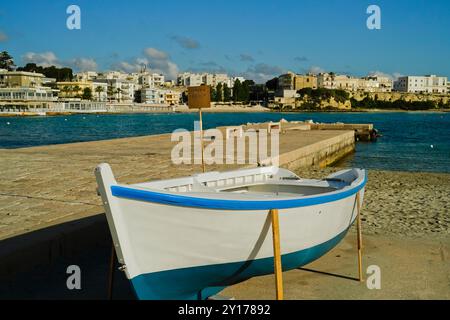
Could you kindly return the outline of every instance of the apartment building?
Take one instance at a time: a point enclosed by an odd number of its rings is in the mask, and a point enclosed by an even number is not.
[[[156,88],[143,88],[140,90],[141,94],[141,102],[145,104],[156,104],[175,105],[179,104],[181,97],[181,92],[173,90],[162,89]]]
[[[292,72],[287,73],[282,75],[278,77],[278,85],[279,89],[286,90],[299,90],[305,88],[310,88],[317,89],[317,76],[309,74],[307,75],[302,75],[296,74]]]
[[[180,86],[187,86],[185,87],[194,86],[199,86],[203,84],[215,87],[219,84],[226,85],[231,88],[233,87],[236,80],[238,79],[242,82],[246,80],[242,77],[238,77],[230,78],[227,74],[223,74],[201,73],[203,74],[185,72],[177,76],[177,84]]]
[[[99,76],[97,72],[91,71],[83,71],[85,72],[80,72],[75,74],[74,76],[74,80],[82,82],[93,81]]]
[[[444,94],[448,93],[448,84],[447,77],[441,77],[434,75],[428,75],[424,76],[409,76],[399,77],[394,83],[394,90],[399,92],[422,93],[427,93]]]
[[[22,111],[33,110],[41,108],[47,108],[57,100],[56,92],[58,91],[42,85],[45,78],[44,74],[29,72],[0,70],[0,109],[3,110],[13,111],[18,110]]]
[[[150,73],[146,72],[144,73],[140,73],[138,76],[138,84],[142,87],[152,88],[155,87],[160,87],[165,85],[165,79],[164,75],[156,73]]]
[[[0,87],[7,87],[11,88],[24,87],[30,88],[31,87],[41,87],[45,77],[43,74],[39,73],[20,71],[12,71],[2,70],[0,73]]]

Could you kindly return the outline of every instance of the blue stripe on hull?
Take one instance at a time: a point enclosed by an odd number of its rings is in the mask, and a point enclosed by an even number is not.
[[[226,287],[243,281],[255,276],[272,274],[274,266],[273,257],[248,261],[220,264],[194,267],[143,274],[135,277],[131,280],[136,294],[139,299],[143,299],[156,300],[160,299],[167,300],[196,300],[205,299],[221,291]],[[282,256],[283,271],[294,269],[307,264],[317,259],[326,253],[338,244],[344,237],[349,229],[345,231],[333,238],[319,245]]]

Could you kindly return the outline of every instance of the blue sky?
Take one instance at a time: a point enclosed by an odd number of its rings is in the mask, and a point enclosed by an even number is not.
[[[300,0],[218,0],[164,1],[66,0],[14,0],[0,3],[0,50],[8,50],[14,57],[17,65],[33,62],[44,64],[68,65],[77,70],[92,69],[102,70],[119,69],[132,72],[145,62],[150,68],[164,73],[170,78],[180,71],[222,71],[255,79],[260,82],[287,70],[298,72],[326,70],[360,76],[372,72],[382,72],[390,75],[407,74],[434,74],[450,76],[450,0],[389,0],[385,1],[345,0],[304,1]],[[66,26],[67,8],[71,3],[81,7],[81,30],[68,30]],[[370,30],[366,28],[367,8],[371,3],[381,7],[381,30]]]

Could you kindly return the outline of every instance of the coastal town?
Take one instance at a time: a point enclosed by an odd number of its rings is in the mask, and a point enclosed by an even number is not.
[[[101,72],[87,70],[74,73],[71,68],[43,67],[31,62],[22,67],[15,66],[12,57],[6,52],[1,52],[0,57],[0,115],[49,115],[61,113],[118,112],[180,112],[187,111],[187,87],[206,85],[211,87],[211,99],[216,110],[227,111],[232,106],[240,106],[242,110],[279,110],[283,111],[324,110],[353,110],[359,108],[402,109],[443,109],[450,108],[449,96],[450,84],[445,76],[429,75],[419,76],[415,75],[401,76],[396,78],[380,73],[375,73],[362,77],[326,72],[299,74],[292,72],[287,72],[271,79],[264,83],[259,83],[241,76],[233,76],[223,73],[195,73],[187,72],[179,73],[175,79],[169,79],[163,74],[153,72],[151,66],[143,64],[138,72],[129,73],[117,70]]]
[[[0,236],[0,301],[23,300],[156,300],[149,308],[144,304],[129,304],[169,318],[191,319],[250,316],[276,318],[307,312],[308,300],[335,300],[342,311],[342,300],[450,300],[450,63],[450,27],[450,1],[380,0],[368,3],[363,1],[137,1],[24,1],[4,1],[0,5]],[[322,312],[325,308],[313,301],[311,312]],[[112,302],[107,309],[116,315],[132,308],[115,311]],[[90,310],[71,308],[84,317]],[[300,303],[282,304],[281,300],[304,300]],[[403,315],[416,310],[399,306]],[[33,316],[39,307],[47,304],[33,303]],[[361,315],[368,310],[365,302]]]

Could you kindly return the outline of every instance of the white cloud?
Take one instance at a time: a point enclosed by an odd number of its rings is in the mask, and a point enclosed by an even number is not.
[[[316,66],[311,66],[308,71],[309,73],[314,74],[324,73],[326,71],[320,67]]]
[[[57,67],[61,67],[60,66],[58,59],[54,53],[50,51],[46,52],[38,53],[33,52],[29,52],[25,53],[22,57],[23,62],[26,63],[36,63],[36,64],[44,67],[48,67],[53,65]]]
[[[368,73],[370,74],[368,75],[373,76],[378,76],[387,77],[392,80],[397,80],[398,78],[403,76],[403,75],[397,72],[396,72],[392,74],[385,73],[381,71],[372,71]]]
[[[155,59],[162,60],[166,60],[169,58],[168,54],[164,52],[154,48],[146,48],[144,51],[145,54],[149,57]]]
[[[82,71],[93,71],[97,70],[97,63],[94,59],[90,58],[79,57],[71,59],[66,61],[61,61],[52,51],[49,51],[40,53],[30,52],[25,53],[22,57],[23,63],[34,63],[40,66],[47,67],[51,66],[60,67],[67,66],[73,69],[77,72]]]
[[[164,74],[168,79],[176,79],[177,75],[179,71],[178,65],[170,60],[170,56],[165,52],[154,48],[147,48],[143,50],[146,57],[143,59],[146,59],[148,63],[148,68],[155,72]]]
[[[97,64],[95,60],[91,58],[75,58],[70,61],[69,64],[71,66],[78,71],[93,71],[97,70]]]
[[[242,74],[246,79],[250,79],[255,81],[257,83],[263,83],[271,79],[284,73],[285,71],[283,68],[276,66],[269,65],[264,63],[260,63],[250,67]]]
[[[172,36],[171,39],[178,43],[180,46],[186,49],[196,49],[200,47],[200,43],[196,40],[188,37],[180,36]]]

